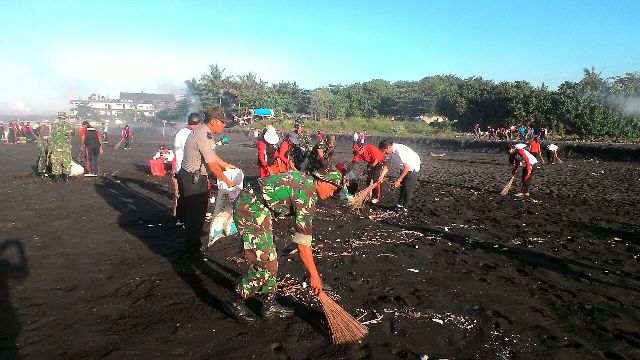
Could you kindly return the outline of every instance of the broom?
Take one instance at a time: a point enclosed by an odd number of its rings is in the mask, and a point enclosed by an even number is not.
[[[509,191],[515,178],[515,176],[514,174],[504,187],[500,193],[503,196],[505,196]]]
[[[371,195],[372,190],[377,186],[377,183],[371,183],[368,187],[360,191],[354,195],[353,200],[349,203],[349,207],[353,210],[357,210],[361,209],[366,201]]]
[[[368,333],[368,329],[347,312],[324,292],[323,292],[318,296],[326,317],[328,321],[331,334],[331,340],[333,344],[344,344],[358,342],[362,340]]]

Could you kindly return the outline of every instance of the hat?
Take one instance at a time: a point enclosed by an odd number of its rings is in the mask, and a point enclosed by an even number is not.
[[[359,152],[361,150],[360,146],[356,143],[354,143],[353,146],[353,151],[355,152]]]
[[[318,170],[312,173],[312,176],[317,179],[322,181],[327,182],[338,187],[342,187],[343,185],[342,183],[343,177],[342,173],[338,169],[334,168],[330,168],[326,170]]]
[[[57,117],[57,118],[66,119],[67,117],[67,116],[66,112],[58,112]]]
[[[295,120],[294,126],[295,128],[304,127],[304,125],[303,121],[299,120],[297,120],[296,122]]]
[[[297,133],[292,131],[288,134],[288,138],[291,143],[295,145],[298,145],[299,143],[299,139]]]
[[[205,120],[205,122],[209,122],[212,119],[217,119],[226,124],[227,123],[227,119],[225,113],[223,109],[219,107],[211,107],[204,110]]]
[[[275,129],[272,125],[268,125],[265,132],[263,137],[266,142],[272,145],[276,145],[279,141],[279,137]]]

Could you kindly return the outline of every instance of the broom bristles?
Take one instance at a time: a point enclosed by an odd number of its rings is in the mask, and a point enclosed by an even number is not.
[[[349,203],[350,208],[353,210],[357,210],[361,209],[364,205],[364,204],[371,195],[372,190],[377,186],[377,183],[371,183],[368,187],[358,192],[353,196],[353,200]]]
[[[331,334],[331,340],[333,344],[344,344],[358,342],[362,340],[368,333],[368,329],[341,307],[323,291],[319,296],[325,315],[328,321]]]
[[[510,189],[515,178],[515,175],[513,175],[502,190],[500,194],[503,196],[507,194]]]

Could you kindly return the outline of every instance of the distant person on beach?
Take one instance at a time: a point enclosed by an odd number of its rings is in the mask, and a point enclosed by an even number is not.
[[[171,169],[173,166],[174,161],[175,157],[175,154],[172,149],[168,148],[163,145],[161,145],[156,153],[153,157],[152,159],[155,160],[162,158],[163,161],[165,166],[165,169]]]
[[[128,124],[122,129],[121,134],[121,138],[124,142],[124,150],[130,150],[131,148],[131,140],[133,137],[133,132],[130,128]]]
[[[215,152],[216,145],[214,135],[222,133],[227,121],[223,110],[218,107],[205,109],[204,123],[194,128],[187,138],[184,148],[184,155],[180,170],[177,174],[180,196],[184,202],[185,244],[187,255],[193,260],[205,260],[204,254],[200,251],[201,243],[200,236],[204,225],[209,195],[207,168],[215,175],[218,180],[223,181],[230,189],[234,186],[233,182],[224,175],[223,170],[236,167],[223,161]]]
[[[324,134],[319,130],[318,129],[316,136],[316,142],[320,142],[324,141]]]
[[[386,172],[384,167],[385,155],[379,148],[371,144],[365,144],[363,145],[353,144],[353,158],[351,163],[345,171],[346,175],[354,168],[356,164],[362,160],[367,164],[367,177],[366,184],[367,186],[372,183],[377,183],[377,186],[373,189],[371,202],[375,204],[379,202],[381,198],[381,183]]]
[[[103,122],[102,125],[102,134],[103,144],[108,144],[108,124]]]
[[[538,136],[534,136],[529,145],[528,149],[531,154],[543,164],[545,163],[541,154],[541,144],[538,139]]]
[[[312,251],[312,224],[316,208],[317,198],[324,200],[334,195],[342,185],[342,175],[338,170],[320,171],[310,176],[299,172],[286,172],[260,179],[256,192],[250,186],[242,190],[234,203],[233,219],[242,237],[245,259],[248,265],[248,271],[236,287],[237,293],[232,293],[222,300],[224,309],[237,320],[247,323],[256,322],[255,314],[244,304],[244,299],[260,296],[264,296],[261,312],[262,317],[267,319],[288,317],[294,315],[294,309],[282,306],[276,299],[278,272],[278,256],[272,226],[272,218],[287,216],[294,218],[293,228],[295,232],[292,241],[297,244],[298,254],[309,276],[309,284],[313,292],[318,295],[322,292],[322,281],[314,262]]]
[[[398,143],[394,143],[389,139],[380,141],[379,148],[386,156],[385,166],[389,167],[388,164],[394,163],[402,167],[401,173],[391,186],[394,188],[400,188],[400,195],[396,206],[398,210],[407,211],[411,203],[413,194],[417,185],[421,163],[420,159],[418,154],[410,148],[404,145]]]
[[[174,215],[176,219],[176,226],[180,226],[184,225],[184,202],[180,195],[179,184],[177,180],[177,174],[181,168],[181,166],[184,156],[184,148],[188,137],[192,130],[201,123],[202,119],[200,113],[193,112],[188,115],[186,127],[179,130],[176,134],[174,142],[175,170],[172,179],[174,186]]]
[[[522,184],[520,192],[516,193],[517,197],[529,196],[529,190],[537,162],[537,159],[525,149],[521,148],[516,148],[516,146],[512,144],[508,150],[509,158],[509,162],[512,166],[512,175],[515,175],[517,170],[521,165],[523,166],[522,175]]]
[[[353,144],[357,144],[359,140],[359,133],[356,131],[354,131],[353,136]]]
[[[555,164],[561,162],[561,161],[558,156],[559,147],[557,145],[553,144],[549,144],[546,148],[546,156],[549,164]]]
[[[366,130],[363,130],[359,135],[359,139],[358,141],[361,146],[365,144],[366,140]]]
[[[85,176],[91,176],[96,177],[99,173],[99,156],[103,154],[103,144],[101,135],[97,129],[91,126],[88,122],[84,122],[81,132],[81,143],[80,148],[84,152],[86,159],[86,165],[85,163],[86,172]]]

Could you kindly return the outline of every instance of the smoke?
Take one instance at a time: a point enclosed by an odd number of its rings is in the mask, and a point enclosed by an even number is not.
[[[615,108],[619,109],[625,116],[636,116],[640,115],[640,97],[636,96],[610,96],[607,100],[608,105]]]
[[[201,103],[200,98],[196,93],[194,93],[191,89],[187,88],[184,97],[187,102],[188,106],[188,113],[197,112],[201,111],[202,107]]]

